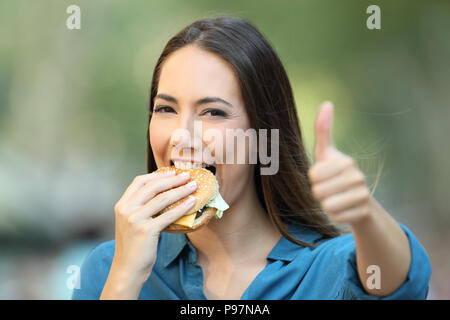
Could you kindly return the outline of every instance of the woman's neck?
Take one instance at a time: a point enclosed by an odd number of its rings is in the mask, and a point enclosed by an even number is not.
[[[240,263],[249,259],[265,257],[279,240],[281,235],[278,231],[272,224],[269,217],[260,203],[257,196],[256,191],[243,193],[243,196],[235,200],[228,210],[225,211],[221,219],[212,218],[208,224],[197,231],[187,234],[190,241],[197,250],[199,257],[205,260],[220,263],[225,262]],[[246,190],[255,190],[254,185]]]

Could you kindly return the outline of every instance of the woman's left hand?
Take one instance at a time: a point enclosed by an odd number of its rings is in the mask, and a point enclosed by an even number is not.
[[[333,120],[333,105],[329,102],[325,102],[321,105],[316,119],[315,128],[316,137],[315,148],[315,163],[309,170],[308,175],[312,185],[312,191],[313,195],[321,204],[323,210],[330,214],[331,219],[337,223],[348,223],[352,225],[368,219],[372,214],[372,197],[366,184],[365,175],[361,172],[353,158],[339,151],[334,147],[331,136],[331,127]]]
[[[380,204],[372,197],[366,184],[364,176],[353,159],[337,150],[332,143],[331,134],[331,127],[333,119],[333,105],[329,102],[324,102],[321,107],[316,119],[315,129],[316,135],[315,152],[315,163],[308,172],[314,197],[320,202],[323,210],[329,213],[332,220],[337,223],[347,223],[351,225],[356,248],[356,265],[361,283],[367,293],[382,297],[390,295],[402,285],[407,278],[411,262],[411,250],[408,238],[400,226]],[[367,268],[374,265],[379,266],[381,280],[379,287],[368,286],[368,281],[371,276]]]

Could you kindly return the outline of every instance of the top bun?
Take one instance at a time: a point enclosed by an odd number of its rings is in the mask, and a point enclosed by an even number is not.
[[[158,168],[155,172],[175,171],[177,175],[184,172],[189,172],[190,176],[190,181],[196,181],[197,185],[197,189],[192,193],[185,197],[173,203],[162,210],[158,214],[162,214],[176,207],[184,202],[189,196],[193,196],[195,199],[195,203],[188,213],[163,230],[167,232],[187,232],[192,231],[207,223],[211,217],[215,215],[217,209],[208,207],[204,209],[202,215],[195,220],[197,212],[205,206],[219,191],[219,186],[216,178],[212,172],[203,168],[179,169],[173,166],[169,167]]]

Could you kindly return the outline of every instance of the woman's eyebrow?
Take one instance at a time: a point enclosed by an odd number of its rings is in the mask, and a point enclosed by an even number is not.
[[[232,107],[234,106],[229,102],[219,97],[205,97],[201,99],[200,99],[195,102],[196,105],[204,104],[214,102],[220,102]],[[176,103],[178,103],[177,99],[167,94],[161,93],[159,94],[157,94],[154,99],[159,98],[164,99],[164,100]]]
[[[220,102],[225,104],[231,107],[233,107],[233,105],[227,101],[221,98],[217,97],[205,97],[203,98],[198,100],[195,104],[197,105],[209,103],[214,102]]]

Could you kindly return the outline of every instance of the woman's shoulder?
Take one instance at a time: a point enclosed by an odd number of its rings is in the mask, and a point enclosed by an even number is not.
[[[314,242],[317,246],[313,247],[307,247],[306,254],[301,254],[297,255],[296,259],[310,262],[311,268],[314,266],[321,269],[325,268],[329,269],[338,270],[349,267],[356,270],[356,242],[352,233],[345,233],[333,238],[321,238],[317,236]],[[398,222],[398,224],[407,236],[409,242],[411,255],[411,264],[408,278],[415,279],[427,278],[431,273],[431,266],[428,254],[420,242],[411,230],[403,224]],[[300,248],[298,252],[303,252]],[[311,259],[304,259],[308,257]],[[416,281],[421,282],[421,280]]]
[[[306,248],[311,252],[317,253],[334,248],[348,249],[350,247],[355,244],[354,243],[353,233],[344,233],[338,236],[331,238],[326,238],[320,233],[312,229],[300,224],[291,224],[287,230],[298,239],[304,242],[309,243],[314,245]],[[303,248],[302,246],[298,246],[299,250]]]
[[[88,253],[81,267],[79,275],[78,284],[74,289],[72,295],[72,300],[82,300],[99,299],[104,285],[106,281],[113,258],[114,254],[115,243],[114,239],[109,241],[101,242]]]
[[[106,264],[110,265],[112,262],[114,256],[115,244],[115,240],[110,240],[102,242],[101,242],[92,249],[87,256],[85,260],[84,264]]]
[[[336,237],[330,238],[324,238],[319,236],[321,235],[315,237],[314,241],[315,247],[311,247],[310,250],[316,254],[328,254],[331,256],[342,256],[345,254],[350,254],[355,252],[356,245],[353,233],[349,232],[340,235]],[[398,224],[407,236],[412,251],[416,253],[421,256],[423,255],[425,251],[419,241],[411,230],[403,224],[398,222]]]
[[[302,224],[293,223],[289,225],[288,232],[294,237],[302,242],[312,244],[312,246],[301,245],[301,244],[292,242],[285,237],[282,237],[278,244],[274,248],[269,255],[268,258],[278,260],[289,261],[291,266],[299,265],[301,267],[308,265],[316,265],[319,263],[326,261],[331,261],[335,256],[343,257],[347,255],[355,249],[355,243],[352,234],[345,234],[332,238],[324,238],[322,234]]]

